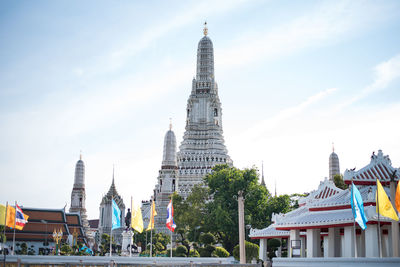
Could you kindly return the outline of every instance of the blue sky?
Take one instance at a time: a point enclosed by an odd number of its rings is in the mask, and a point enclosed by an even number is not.
[[[206,19],[215,54],[215,75],[222,104],[225,141],[234,165],[240,168],[256,166],[260,169],[263,160],[267,185],[272,191],[276,180],[278,193],[306,192],[317,188],[319,181],[328,175],[328,159],[334,141],[342,172],[347,168],[360,168],[367,164],[371,153],[379,149],[390,156],[395,167],[400,167],[400,125],[398,121],[400,110],[400,3],[395,1],[274,1],[243,0],[237,1],[1,1],[0,6],[0,168],[1,181],[0,202],[15,201],[30,207],[69,208],[75,165],[81,149],[86,166],[87,209],[90,218],[97,218],[101,196],[109,190],[114,164],[117,189],[128,204],[131,195],[137,201],[150,198],[161,163],[163,139],[171,117],[179,145],[183,136],[186,104],[195,70],[197,44],[202,36],[203,23]]]

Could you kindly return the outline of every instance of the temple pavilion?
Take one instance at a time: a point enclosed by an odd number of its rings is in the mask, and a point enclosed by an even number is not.
[[[274,214],[272,218],[273,224],[264,229],[251,229],[250,235],[251,239],[260,239],[260,248],[259,259],[267,260],[267,240],[274,238],[282,240],[286,240],[288,257],[356,257],[380,257],[399,257],[399,223],[388,218],[380,216],[381,243],[378,242],[378,215],[376,211],[375,195],[376,189],[376,179],[379,178],[388,196],[390,197],[390,185],[393,191],[400,177],[400,170],[393,167],[390,158],[379,150],[377,154],[373,153],[369,164],[359,170],[352,169],[344,172],[344,181],[348,186],[353,181],[362,195],[365,213],[368,219],[367,227],[364,231],[356,224],[356,232],[354,236],[354,221],[351,208],[350,199],[351,194],[350,189],[343,190],[336,187],[332,181],[327,179],[321,182],[317,190],[313,191],[305,198],[299,200],[299,208],[285,214]],[[280,257],[282,248],[279,248],[275,255]]]

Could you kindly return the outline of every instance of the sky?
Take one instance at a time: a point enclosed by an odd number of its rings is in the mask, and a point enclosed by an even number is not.
[[[203,23],[207,20],[209,36],[214,44],[215,75],[222,105],[225,144],[236,168],[256,167],[260,170],[263,161],[267,188],[280,194],[302,193],[317,189],[320,181],[328,176],[328,161],[333,144],[339,157],[341,172],[354,167],[360,169],[369,163],[371,153],[380,149],[391,158],[394,167],[400,168],[400,1],[264,1],[258,0],[180,1],[0,1],[0,203],[17,201],[21,206],[69,210],[76,163],[81,152],[86,169],[86,206],[89,219],[98,219],[101,199],[110,187],[114,169],[116,188],[129,208],[131,196],[135,202],[150,199],[162,161],[163,140],[171,119],[179,148],[184,132],[186,106],[196,68],[197,43],[203,37]]]

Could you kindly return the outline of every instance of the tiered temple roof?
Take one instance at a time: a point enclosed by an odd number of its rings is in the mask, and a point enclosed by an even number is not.
[[[311,192],[309,196],[298,202],[302,205],[297,209],[285,214],[274,214],[272,218],[274,223],[265,229],[251,229],[250,237],[254,239],[284,237],[289,237],[289,230],[298,229],[303,230],[317,228],[321,229],[321,234],[331,227],[339,227],[352,226],[354,222],[350,201],[351,197],[350,189],[343,190],[336,187],[332,181],[325,179],[316,191]],[[345,175],[345,180],[348,185],[352,180],[357,185],[363,199],[365,213],[368,220],[368,224],[376,224],[378,221],[378,216],[376,212],[375,194],[376,190],[376,177],[388,184],[392,175],[397,182],[400,171],[392,166],[388,156],[384,156],[380,149],[377,155],[373,154],[370,164],[366,166],[358,171],[350,170],[346,170]],[[390,224],[391,220],[381,216],[380,221],[381,224]],[[390,195],[389,188],[384,188],[387,194]]]

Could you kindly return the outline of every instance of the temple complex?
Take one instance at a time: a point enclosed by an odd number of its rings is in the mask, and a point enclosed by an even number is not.
[[[288,257],[356,257],[379,257],[380,253],[384,257],[398,257],[399,223],[382,216],[377,217],[375,197],[376,189],[376,179],[380,180],[388,195],[390,196],[390,189],[384,185],[395,184],[400,178],[400,171],[392,166],[389,156],[385,155],[380,149],[378,154],[373,153],[369,164],[358,171],[354,170],[346,170],[344,174],[344,182],[349,186],[353,181],[359,190],[363,200],[365,213],[368,220],[366,229],[362,230],[357,223],[354,235],[354,219],[350,203],[351,195],[350,189],[343,190],[336,187],[331,180],[325,179],[319,186],[317,190],[312,192],[299,202],[300,208],[285,214],[274,214],[272,219],[273,224],[264,229],[252,229],[250,235],[251,239],[260,239],[260,259],[267,260],[267,240],[274,238],[286,240]],[[380,245],[378,241],[378,228],[383,239]],[[281,254],[281,247],[277,253],[278,258]],[[392,231],[396,232],[392,238]]]

